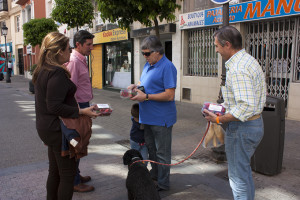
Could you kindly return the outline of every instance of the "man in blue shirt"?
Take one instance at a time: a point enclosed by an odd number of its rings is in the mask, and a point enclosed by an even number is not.
[[[139,122],[144,124],[145,141],[149,154],[149,159],[155,161],[162,163],[169,164],[171,163],[172,128],[177,119],[176,116],[177,113],[174,99],[177,80],[177,70],[171,61],[166,58],[163,47],[159,39],[155,36],[149,36],[143,40],[141,47],[143,54],[147,61],[144,67],[140,80],[140,82],[136,85],[130,85],[127,89],[134,89],[137,91],[137,95],[130,99],[135,100],[140,101],[140,107]],[[157,187],[158,191],[165,190],[169,190],[170,184],[169,185],[170,166],[162,165],[158,165],[151,163],[152,168],[151,173],[153,179],[157,181],[158,185]],[[137,85],[144,86],[145,91],[138,90]]]

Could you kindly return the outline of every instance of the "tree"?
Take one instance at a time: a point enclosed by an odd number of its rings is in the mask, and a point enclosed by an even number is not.
[[[56,21],[63,24],[67,24],[69,28],[73,28],[77,27],[77,31],[80,26],[87,24],[91,25],[94,18],[94,8],[92,2],[89,0],[55,0],[55,6],[51,14],[52,18]]]
[[[101,17],[103,20],[107,20],[111,22],[117,22],[121,28],[130,30],[130,26],[134,21],[138,21],[142,24],[148,27],[152,26],[154,21],[155,31],[158,38],[159,36],[158,18],[161,22],[164,19],[171,21],[175,19],[174,13],[176,9],[180,9],[181,7],[180,5],[176,4],[176,0],[96,0],[98,3],[98,9],[101,13]]]
[[[41,45],[43,38],[50,32],[58,31],[58,27],[52,18],[42,18],[40,19],[32,19],[28,22],[24,24],[23,23],[23,28],[24,44],[26,45],[30,44],[32,46]]]

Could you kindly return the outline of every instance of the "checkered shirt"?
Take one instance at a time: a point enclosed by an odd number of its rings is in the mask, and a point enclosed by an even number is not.
[[[266,100],[266,86],[264,73],[261,67],[257,61],[243,49],[234,54],[225,64],[226,70],[226,81],[225,86],[222,87],[222,92],[224,100],[224,104],[226,111],[241,121],[245,121],[249,118],[253,116],[261,113],[265,104]]]

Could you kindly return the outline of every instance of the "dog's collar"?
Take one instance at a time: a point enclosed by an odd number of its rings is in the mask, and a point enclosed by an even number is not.
[[[130,160],[140,159],[140,157],[134,157]]]
[[[134,157],[130,160],[132,160],[132,162],[129,166],[129,168],[134,164],[140,162],[144,162],[139,158],[141,157]]]

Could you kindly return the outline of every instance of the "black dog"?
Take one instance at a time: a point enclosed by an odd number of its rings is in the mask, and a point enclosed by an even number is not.
[[[142,157],[142,156],[139,151],[135,150],[136,149],[133,149],[126,151],[123,157],[123,161],[124,165],[128,165],[128,171],[129,169],[128,175],[126,181],[126,185],[128,192],[128,199],[131,200],[160,200],[160,197],[157,190],[155,185],[147,168],[142,162],[138,162],[134,163],[135,161],[144,159]]]

